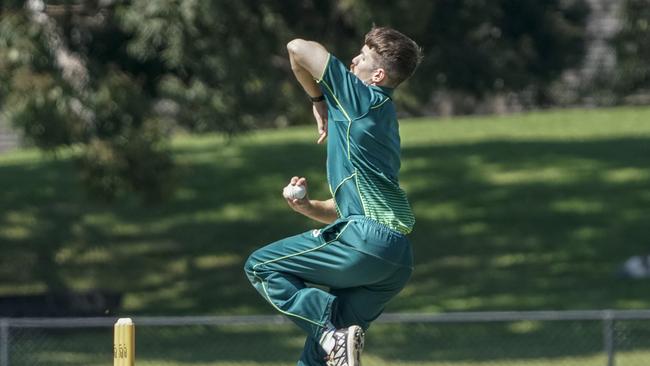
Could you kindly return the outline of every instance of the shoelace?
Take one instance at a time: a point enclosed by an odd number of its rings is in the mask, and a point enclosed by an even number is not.
[[[348,332],[346,331],[342,334],[338,334],[334,333],[333,336],[335,339],[335,344],[332,350],[328,356],[328,360],[327,362],[328,366],[348,366],[347,353],[347,340]]]

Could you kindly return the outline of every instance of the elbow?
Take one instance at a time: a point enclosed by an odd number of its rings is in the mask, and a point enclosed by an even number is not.
[[[294,39],[287,44],[287,49],[289,53],[290,57],[292,57],[296,62],[300,63],[304,54],[305,48],[307,41],[306,41],[302,39]]]
[[[302,39],[296,38],[287,43],[287,49],[290,54],[295,54],[299,53],[300,50],[305,41]]]

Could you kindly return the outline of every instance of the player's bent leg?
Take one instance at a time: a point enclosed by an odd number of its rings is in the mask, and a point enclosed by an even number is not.
[[[398,267],[391,277],[385,281],[374,285],[333,290],[333,294],[337,296],[336,309],[332,315],[332,322],[336,329],[332,333],[331,337],[334,341],[335,346],[331,349],[332,341],[328,344],[322,341],[321,343],[328,353],[328,365],[341,366],[361,366],[361,355],[364,345],[364,331],[368,329],[371,322],[381,314],[387,302],[399,293],[409,279],[412,271],[411,267]]]
[[[329,355],[331,365],[358,365],[363,344],[363,331],[381,312],[386,302],[403,287],[411,273],[410,262],[400,265],[356,250],[351,244],[368,236],[353,230],[346,236],[348,223],[343,222],[314,233],[310,232],[273,243],[253,253],[248,260],[245,267],[246,273],[255,287],[277,310],[286,315],[307,332],[312,338],[320,340],[328,321],[334,322],[336,337],[328,337],[339,341],[319,344]],[[321,284],[333,289],[331,294],[321,290],[307,287],[303,281]],[[371,289],[366,302],[358,301],[357,297],[364,297],[354,289]],[[342,309],[334,311],[330,310],[340,302],[334,300],[338,294],[342,296]],[[339,345],[334,353],[333,343]],[[393,274],[399,272],[399,276],[390,275],[393,267]]]
[[[302,268],[312,268],[317,261],[313,254],[309,256],[300,254],[308,253],[324,243],[316,239],[310,234],[302,234],[275,242],[256,251],[246,260],[245,269],[246,275],[255,288],[276,310],[285,315],[311,336],[318,337],[331,315],[331,307],[336,297],[321,289],[306,286],[303,278],[306,274],[302,272]]]
[[[332,322],[338,328],[342,328],[354,325],[359,325],[366,331],[369,327],[371,322],[381,315],[386,304],[399,293],[406,284],[413,270],[408,267],[398,267],[391,277],[380,283],[361,287],[338,289],[331,291],[337,298],[336,312],[332,315]]]

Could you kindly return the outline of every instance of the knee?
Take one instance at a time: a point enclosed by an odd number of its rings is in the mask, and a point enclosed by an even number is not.
[[[248,258],[245,263],[244,266],[244,271],[250,282],[252,283],[257,280],[256,279],[256,273],[255,268],[260,262],[257,257],[256,254],[258,252],[253,252]]]

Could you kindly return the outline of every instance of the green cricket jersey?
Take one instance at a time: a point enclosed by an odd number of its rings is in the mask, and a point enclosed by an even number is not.
[[[345,65],[330,53],[327,65],[322,76],[317,81],[324,93],[328,106],[327,172],[329,185],[339,216],[362,215],[373,219],[397,231],[406,234],[412,231],[415,220],[405,193],[400,187],[398,177],[400,166],[400,143],[399,128],[394,104],[391,98],[393,89],[371,85],[367,85],[349,71]]]

